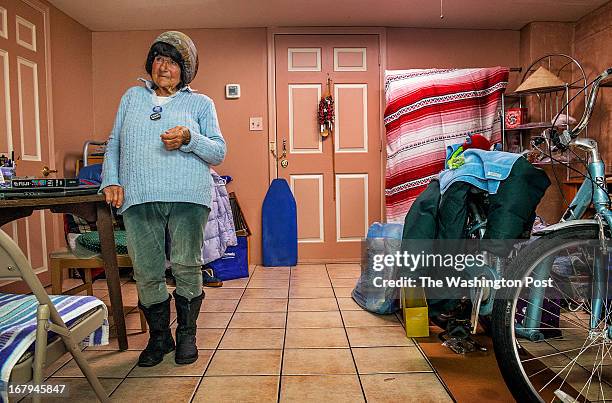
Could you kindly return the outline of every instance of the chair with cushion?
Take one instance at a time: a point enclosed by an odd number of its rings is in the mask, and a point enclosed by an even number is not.
[[[71,354],[101,401],[107,401],[107,395],[79,347],[79,342],[85,345],[104,344],[108,343],[108,331],[107,310],[103,302],[92,296],[49,296],[40,282],[27,259],[18,246],[5,232],[0,230],[0,280],[24,280],[34,295],[0,294],[0,368],[2,392],[1,400],[7,400],[6,382],[13,384],[23,384],[32,381],[34,385],[43,383],[43,369],[67,352]],[[33,394],[33,401],[40,401],[41,394]]]
[[[75,294],[85,290],[88,295],[93,295],[93,281],[103,273],[103,261],[99,255],[100,249],[99,237],[95,224],[89,223],[81,218],[70,214],[64,214],[64,231],[69,248],[51,252],[49,256],[49,266],[51,274],[52,293],[57,294]],[[119,268],[132,267],[131,259],[127,253],[127,249],[123,224],[120,216],[114,218],[115,242],[117,249],[117,264]],[[100,185],[101,164],[83,166],[78,173],[78,178],[84,183]],[[82,284],[63,291],[63,279],[68,269],[77,269],[83,280]],[[87,249],[91,252],[85,256],[78,255],[73,252],[77,243],[83,248]],[[142,333],[147,331],[146,321],[143,313],[139,309],[141,328]],[[124,306],[124,312],[131,312],[135,306]]]

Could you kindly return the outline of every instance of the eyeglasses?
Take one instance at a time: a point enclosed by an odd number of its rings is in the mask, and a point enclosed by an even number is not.
[[[169,57],[159,55],[154,57],[154,63],[161,65],[165,63],[168,67],[177,68],[179,67],[179,64],[171,58]]]

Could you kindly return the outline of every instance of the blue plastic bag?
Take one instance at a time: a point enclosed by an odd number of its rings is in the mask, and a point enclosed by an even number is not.
[[[208,264],[213,270],[214,276],[223,281],[247,277],[249,276],[248,267],[248,255],[247,238],[243,236],[237,236],[237,246],[229,246],[222,257]]]
[[[395,223],[380,223],[376,222],[369,227],[362,255],[362,262],[361,275],[352,293],[353,300],[364,309],[377,314],[388,314],[396,312],[399,308],[399,293],[397,289],[393,288],[384,288],[374,286],[374,280],[377,276],[384,280],[397,279],[398,274],[397,267],[389,267],[379,271],[374,270],[374,259],[375,255],[394,254],[400,250],[402,241],[403,225]]]

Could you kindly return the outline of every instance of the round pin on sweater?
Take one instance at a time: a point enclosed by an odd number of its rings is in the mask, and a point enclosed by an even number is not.
[[[161,117],[161,113],[159,113],[163,111],[163,108],[160,106],[155,106],[151,109],[154,113],[150,115],[150,119],[156,121],[154,120],[159,120]]]

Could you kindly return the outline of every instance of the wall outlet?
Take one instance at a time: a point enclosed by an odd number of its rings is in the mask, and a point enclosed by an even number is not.
[[[263,121],[262,117],[250,117],[249,124],[249,130],[252,131],[262,131],[263,129]]]

